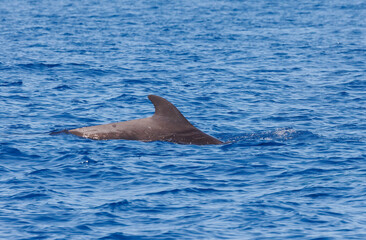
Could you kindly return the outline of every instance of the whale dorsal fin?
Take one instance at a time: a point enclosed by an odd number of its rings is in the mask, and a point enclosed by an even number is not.
[[[190,123],[181,113],[174,105],[165,99],[161,97],[154,95],[149,95],[148,97],[150,101],[154,104],[155,110],[155,114],[154,112],[153,118],[159,118],[161,117],[169,119],[170,122],[173,122],[183,124],[187,124],[191,125]]]

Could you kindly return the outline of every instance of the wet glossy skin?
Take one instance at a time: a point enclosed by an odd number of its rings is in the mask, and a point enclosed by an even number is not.
[[[69,133],[82,137],[96,140],[119,139],[149,141],[167,141],[182,144],[206,145],[211,144],[223,144],[220,140],[206,134],[193,126],[179,111],[175,106],[163,98],[153,95],[149,95],[149,98],[155,107],[155,114],[152,116],[147,118],[115,123],[80,128],[69,130]]]

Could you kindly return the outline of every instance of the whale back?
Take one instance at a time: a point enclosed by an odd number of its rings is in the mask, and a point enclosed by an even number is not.
[[[149,95],[148,97],[155,107],[155,113],[150,117],[141,119],[137,119],[128,121],[80,128],[68,130],[69,133],[82,137],[96,140],[119,139],[149,141],[166,141],[184,144],[194,144],[198,145],[215,144],[222,144],[221,141],[204,133],[192,125],[172,103],[161,97],[154,95]]]

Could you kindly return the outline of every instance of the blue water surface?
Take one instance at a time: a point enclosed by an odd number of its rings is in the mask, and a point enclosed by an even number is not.
[[[302,1],[249,0],[151,1],[113,0],[109,1],[30,1],[2,1],[0,11],[0,239],[272,239],[366,239],[366,4],[364,0]],[[148,93],[158,95],[170,100],[196,127],[228,143],[217,146],[182,145],[164,142],[144,142],[120,140],[95,141],[65,134],[49,135],[54,131],[147,117],[153,114],[155,108],[147,98]]]

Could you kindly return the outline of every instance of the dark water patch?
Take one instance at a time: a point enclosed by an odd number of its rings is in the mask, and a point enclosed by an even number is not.
[[[311,120],[307,115],[291,116],[287,116],[285,114],[281,113],[282,116],[274,116],[264,119],[267,120],[278,122],[285,122],[292,121],[290,122],[303,121],[307,121]]]
[[[77,155],[73,153],[65,153],[61,154],[57,154],[56,156],[60,156],[52,160],[55,162],[59,162],[62,163],[64,161],[77,158]]]
[[[6,97],[6,101],[10,102],[11,103],[17,102],[18,106],[21,102],[21,104],[28,103],[29,103],[30,99],[30,98],[31,97],[20,94],[12,94]]]
[[[235,176],[235,175],[240,176],[247,176],[255,174],[259,174],[265,172],[265,169],[269,170],[267,165],[263,165],[261,166],[255,166],[239,167],[228,169],[225,173],[230,176],[230,175]],[[243,187],[250,185],[248,184],[250,183],[246,183],[240,182],[240,186]]]
[[[77,99],[72,99],[71,102],[73,104],[88,104],[88,101],[83,99],[79,99],[75,98]]]
[[[29,63],[25,64],[18,64],[19,67],[29,70],[43,70],[55,68],[62,66],[62,64],[57,64],[41,63]]]
[[[56,172],[50,169],[38,169],[40,170],[35,170],[29,173],[28,175],[32,177],[36,177],[35,176],[42,179],[45,178],[57,178],[55,177],[59,176],[59,172]]]
[[[356,2],[356,3],[351,2],[349,3],[344,3],[338,4],[337,8],[344,10],[356,10],[358,11],[366,9],[366,4],[363,2],[359,2],[361,3]]]
[[[185,188],[181,189],[175,188],[176,189],[171,189],[146,194],[149,195],[159,195],[174,194],[172,195],[179,194],[187,194],[191,193],[202,194],[208,194],[217,192],[221,192],[219,190],[211,188]]]
[[[365,157],[354,157],[346,158],[339,156],[335,156],[333,157],[328,157],[324,159],[319,160],[319,161],[322,165],[339,166],[352,166],[356,165],[366,159],[366,155]]]
[[[92,227],[111,227],[115,228],[118,227],[123,228],[121,227],[126,227],[126,224],[125,224],[121,222],[116,219],[115,220],[111,219],[98,219],[93,223]]]
[[[47,234],[40,232],[34,231],[36,232],[31,231],[27,231],[27,234],[35,235],[37,236],[24,238],[23,237],[24,234],[22,234],[22,238],[20,238],[18,239],[25,240],[36,240],[40,239],[40,240],[44,239],[48,239],[49,238],[49,234]]]
[[[94,172],[88,177],[91,179],[97,179],[111,181],[131,181],[134,179],[130,172],[123,169],[113,170],[113,171],[109,169],[107,170]],[[100,162],[94,161],[90,163],[89,162],[85,162],[84,157],[81,164],[91,167],[90,166],[102,165],[104,164]]]
[[[26,152],[15,147],[7,146],[3,144],[1,144],[0,147],[0,152],[3,157],[8,160],[22,160],[33,159],[35,160],[40,158],[40,155],[33,154],[29,154]]]
[[[361,80],[355,79],[357,80],[353,80],[349,82],[343,84],[343,86],[347,88],[348,89],[358,89],[360,90],[365,89],[366,85],[366,80]]]
[[[86,69],[81,72],[82,73],[87,76],[89,76],[93,77],[97,76],[102,77],[100,76],[105,76],[113,74],[116,74],[116,72],[111,70],[103,69],[98,69],[88,68],[90,69]]]
[[[273,73],[281,73],[289,71],[286,69],[259,69],[251,71],[255,74],[256,73],[260,74],[261,73],[266,73],[264,74]]]
[[[59,91],[63,91],[71,89],[73,89],[69,86],[64,84],[62,85],[57,85],[59,86],[52,88]]]
[[[95,215],[99,218],[119,218],[118,215],[116,215],[106,211],[98,211],[100,212],[96,212]]]
[[[38,222],[55,222],[60,221],[60,218],[55,216],[51,216],[48,214],[39,214],[41,213],[32,215],[33,220],[34,220]]]
[[[117,233],[108,234],[110,235],[103,237],[97,239],[104,240],[136,240],[145,240],[150,239],[150,238],[142,236],[131,235],[127,235],[120,232],[115,232]]]
[[[314,193],[312,194],[308,194],[303,196],[305,197],[314,198],[312,199],[319,198],[334,197],[338,196],[331,193]]]
[[[83,67],[88,68],[91,66],[89,64],[81,63],[67,63],[64,65],[74,67]]]
[[[34,190],[36,191],[28,192],[22,192],[14,195],[10,197],[11,199],[15,200],[26,201],[43,200],[49,199],[52,197],[48,194],[44,193],[44,191],[40,191]]]
[[[123,83],[127,85],[141,85],[154,81],[152,78],[141,77],[143,78],[125,78],[123,79]]]
[[[332,142],[337,143],[346,143],[363,144],[366,140],[366,138],[350,136],[340,136],[342,137],[337,137],[330,139]]]
[[[286,190],[275,192],[267,195],[274,196],[293,196],[309,198],[315,199],[318,198],[325,198],[338,199],[342,198],[347,191],[350,190],[350,187],[312,187],[307,187],[290,190]]]
[[[8,80],[4,80],[6,81],[0,81],[0,87],[14,87],[21,86],[23,85],[23,81],[21,80],[12,80],[14,81]]]
[[[10,124],[8,128],[11,129],[21,129],[19,130],[30,129],[31,127],[31,125],[29,124],[12,124],[11,126]]]
[[[133,102],[137,101],[137,98],[134,96],[130,94],[121,94],[117,96],[112,98],[107,99],[107,101],[112,102]]]
[[[5,167],[0,165],[0,172],[2,173],[6,173],[10,171]]]
[[[126,200],[121,200],[123,201],[114,202],[106,204],[104,204],[97,208],[106,209],[108,209],[113,212],[116,211],[121,211],[125,210],[129,208],[131,204]]]
[[[264,140],[260,141],[252,141],[242,140],[239,138],[235,138],[237,139],[226,142],[222,149],[228,150],[229,149],[237,147],[246,147],[261,146],[265,147],[266,146],[270,147],[273,146],[283,146],[287,144],[279,142],[273,141],[268,141]],[[241,140],[238,140],[239,139]]]
[[[255,145],[252,146],[282,146],[287,144],[275,142],[270,141],[272,142],[264,142],[258,143]]]
[[[89,225],[85,224],[82,224],[75,227],[78,229],[84,231],[89,231],[87,232],[92,231],[92,229]]]

